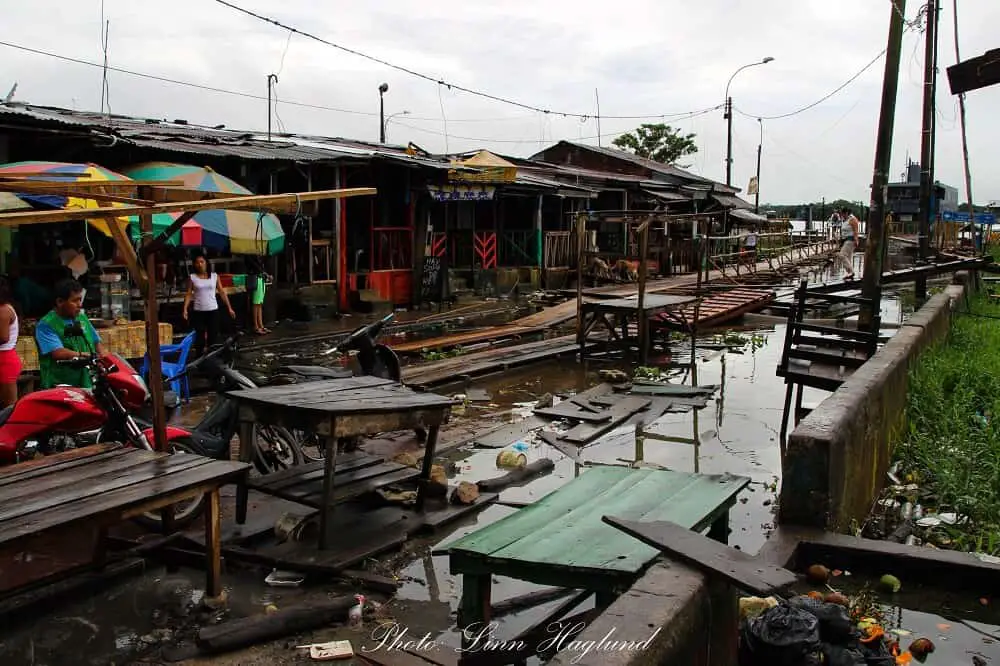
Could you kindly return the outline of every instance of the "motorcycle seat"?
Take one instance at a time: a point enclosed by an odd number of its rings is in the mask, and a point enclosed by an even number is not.
[[[294,374],[303,377],[307,377],[323,379],[339,379],[348,378],[353,376],[353,372],[348,369],[343,369],[327,368],[319,366],[289,365],[291,366],[284,366],[278,369],[278,373],[285,373]]]
[[[12,405],[0,410],[0,427],[7,422],[14,409],[14,405]]]

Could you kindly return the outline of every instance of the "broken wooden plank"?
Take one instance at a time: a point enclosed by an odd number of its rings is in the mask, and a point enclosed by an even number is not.
[[[576,444],[560,441],[559,438],[560,434],[552,431],[542,431],[537,435],[540,439],[557,450],[568,458],[577,463],[580,463],[579,452],[579,448]]]
[[[576,591],[568,588],[545,588],[497,602],[491,608],[490,617],[494,619],[563,598]]]
[[[552,407],[537,408],[533,411],[535,415],[557,419],[567,419],[592,423],[602,423],[610,420],[612,416],[608,410],[594,411],[592,407],[590,410],[583,410],[575,404],[569,405],[565,403],[561,403]]]
[[[628,396],[624,398],[607,410],[612,414],[611,420],[599,425],[581,424],[562,434],[561,439],[568,442],[586,443],[626,421],[632,414],[648,407],[652,402],[648,399]]]
[[[672,522],[666,521],[637,522],[610,516],[603,516],[602,521],[710,576],[720,577],[740,588],[764,597],[769,596],[797,581],[798,577],[791,571],[770,564]]]
[[[524,438],[530,433],[548,424],[548,420],[535,416],[530,416],[514,424],[502,424],[475,437],[472,442],[475,446],[485,448],[504,448]]]

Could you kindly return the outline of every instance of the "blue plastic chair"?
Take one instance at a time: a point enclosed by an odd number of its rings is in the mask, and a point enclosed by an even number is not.
[[[184,370],[187,364],[196,334],[192,331],[184,337],[181,343],[161,345],[160,349],[161,359],[161,372],[164,379],[168,379]],[[170,389],[185,402],[190,402],[190,392],[188,376],[170,381]],[[142,376],[148,381],[149,373],[149,352],[145,355],[141,371]]]

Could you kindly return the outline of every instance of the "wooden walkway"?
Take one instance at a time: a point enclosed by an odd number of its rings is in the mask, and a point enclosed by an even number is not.
[[[574,334],[549,339],[490,349],[431,362],[405,367],[402,372],[402,380],[408,386],[424,389],[531,363],[567,355],[574,355],[581,349]]]
[[[697,309],[697,321],[695,317],[696,309],[694,304],[688,305],[676,312],[669,311],[659,315],[655,319],[658,327],[689,332],[693,326],[696,330],[718,326],[731,321],[745,314],[762,308],[775,299],[775,292],[770,290],[738,288],[732,290],[713,293],[703,298]]]

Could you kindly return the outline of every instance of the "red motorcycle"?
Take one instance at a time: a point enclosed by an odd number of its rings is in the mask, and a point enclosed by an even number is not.
[[[0,464],[10,464],[72,448],[104,442],[120,442],[151,451],[154,438],[152,428],[140,426],[132,415],[146,410],[150,405],[150,392],[138,372],[125,359],[113,354],[98,357],[86,356],[71,360],[57,361],[59,365],[88,369],[93,379],[93,389],[60,386],[31,393],[0,412]],[[186,430],[169,426],[167,436],[172,452],[205,455]],[[201,500],[175,505],[175,519],[180,526],[191,521],[201,509]],[[159,513],[146,515],[142,521],[148,524],[159,524]]]

